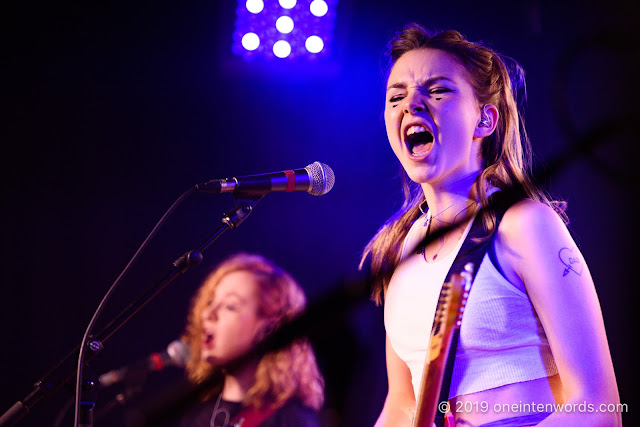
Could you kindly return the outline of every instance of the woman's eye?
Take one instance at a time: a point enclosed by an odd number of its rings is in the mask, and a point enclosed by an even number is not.
[[[395,95],[391,97],[389,101],[391,103],[395,103],[400,102],[403,98],[403,96],[401,95]]]
[[[233,304],[225,304],[224,308],[230,311],[237,311],[238,308],[237,305]]]
[[[451,92],[451,90],[446,88],[435,88],[437,89],[433,89],[428,93],[433,94],[441,94],[449,92]]]

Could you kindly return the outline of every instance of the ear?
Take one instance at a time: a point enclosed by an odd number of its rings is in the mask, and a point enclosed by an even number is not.
[[[276,324],[275,320],[269,319],[262,319],[261,325],[259,325],[259,329],[257,330],[255,338],[254,337],[255,342],[260,342],[263,340],[275,330]]]
[[[474,138],[483,138],[491,135],[494,131],[497,125],[499,117],[499,112],[496,106],[491,104],[487,104],[481,107],[477,124],[474,133]]]

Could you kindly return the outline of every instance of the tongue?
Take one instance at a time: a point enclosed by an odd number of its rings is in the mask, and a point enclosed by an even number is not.
[[[424,143],[418,143],[412,146],[411,152],[414,154],[423,154],[429,151],[432,143],[430,142],[426,142]]]

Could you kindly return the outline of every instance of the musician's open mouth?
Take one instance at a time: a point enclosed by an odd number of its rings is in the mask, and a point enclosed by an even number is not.
[[[414,125],[407,128],[404,140],[408,150],[412,156],[421,157],[425,156],[431,149],[434,140],[434,136],[427,128],[422,125]]]
[[[213,345],[214,340],[214,336],[212,332],[206,331],[203,334],[202,346],[208,349],[212,347]]]

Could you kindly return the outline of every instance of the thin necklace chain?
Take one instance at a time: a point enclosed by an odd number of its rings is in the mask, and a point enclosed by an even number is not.
[[[418,252],[418,253],[422,255],[427,262],[432,262],[436,260],[439,254],[440,250],[444,247],[445,239],[445,235],[441,235],[438,240],[439,240],[439,246],[431,260],[432,261],[428,261],[426,255],[426,247],[422,246]],[[436,215],[432,217],[428,217],[424,224],[425,227],[427,227],[427,234],[431,234],[431,220],[443,213],[450,208],[456,205],[460,204],[466,201],[465,200],[452,204]],[[456,218],[459,213],[468,208],[468,205],[465,209],[461,210],[456,214]],[[468,202],[474,203],[474,200],[466,200]],[[420,210],[424,213],[421,206],[420,205]]]
[[[455,206],[465,202],[474,202],[471,200],[467,199],[455,203],[449,206],[435,215],[429,215],[426,220],[424,224],[425,227],[428,227],[431,221],[448,210],[449,209]],[[420,205],[419,208],[422,213],[425,214],[424,210],[422,209],[422,205]]]

